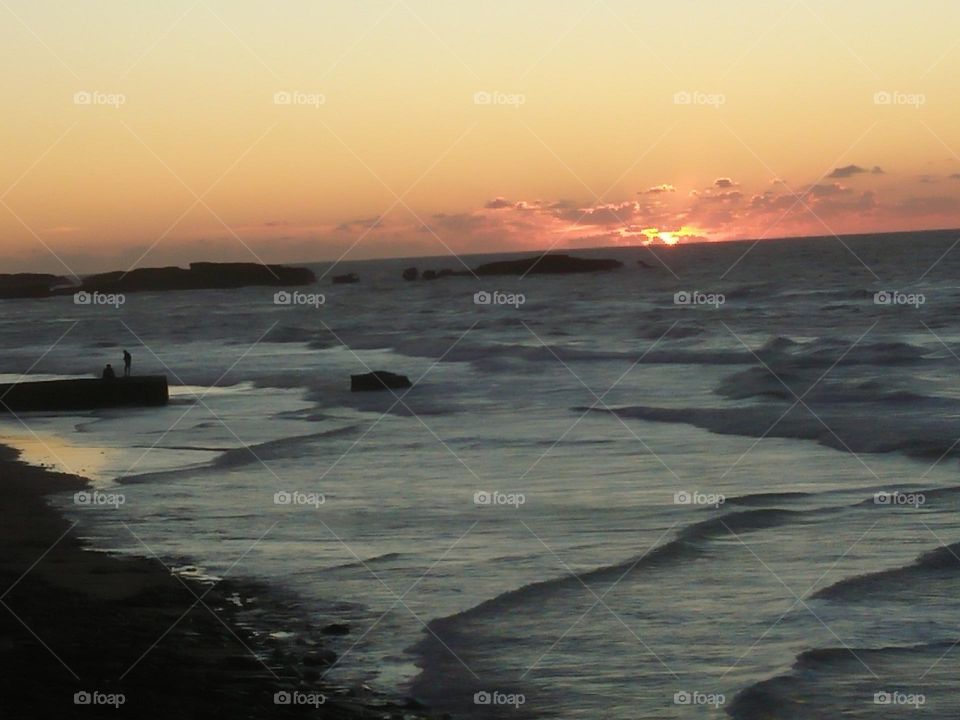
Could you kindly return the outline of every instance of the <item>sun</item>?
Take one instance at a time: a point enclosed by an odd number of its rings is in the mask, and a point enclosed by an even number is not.
[[[645,244],[661,243],[670,246],[676,245],[691,238],[698,238],[704,236],[704,232],[693,226],[682,225],[678,229],[671,231],[667,231],[654,227],[645,228],[639,234],[646,236]]]

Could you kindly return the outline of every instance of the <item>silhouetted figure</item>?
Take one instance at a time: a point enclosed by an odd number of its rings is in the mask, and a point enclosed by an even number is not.
[[[102,379],[108,380],[115,379],[116,376],[111,364],[107,364],[103,370],[102,375]]]
[[[131,373],[132,356],[128,351],[124,350],[123,352],[124,370],[124,376],[129,377]]]

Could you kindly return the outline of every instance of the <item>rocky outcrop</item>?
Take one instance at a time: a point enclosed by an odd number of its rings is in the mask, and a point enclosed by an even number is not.
[[[278,265],[267,265],[252,263],[220,263],[199,262],[190,264],[189,269],[177,267],[149,268],[138,268],[128,272],[116,271],[89,276],[83,279],[81,287],[72,290],[107,293],[127,293],[144,291],[196,290],[201,289],[231,289],[249,286],[275,286],[279,287],[305,285],[317,281],[314,273],[308,269]]]
[[[508,275],[567,274],[609,271],[622,267],[623,263],[618,260],[576,257],[564,254],[548,254],[526,258],[500,261],[483,264],[472,270],[453,270],[448,268],[439,270],[424,270],[421,276],[423,280],[433,280],[445,277],[455,276],[460,277]],[[408,271],[403,274],[405,279],[415,279],[416,275],[406,276]]]
[[[20,273],[16,274],[0,274],[0,298],[28,298],[48,296],[54,287],[74,285],[73,281],[63,276],[37,273]]]
[[[404,270],[402,274],[403,279],[408,281],[412,281],[417,279],[418,275],[418,269],[415,267],[411,267]]]
[[[546,274],[565,274],[608,271],[622,267],[623,263],[617,260],[575,257],[563,254],[546,254],[546,255],[514,260],[509,260],[487,263],[476,268],[473,272],[479,276],[506,275]]]
[[[332,280],[334,284],[348,284],[357,283],[360,281],[360,277],[355,273],[349,273],[342,275],[334,276]]]
[[[24,382],[0,385],[0,411],[58,411],[123,406],[153,406],[166,404],[169,396],[166,376],[138,376],[109,379],[84,379]]]
[[[385,371],[375,371],[367,374],[351,375],[351,391],[375,391],[387,389],[397,389],[408,388],[412,386],[410,381],[405,375],[400,375]]]

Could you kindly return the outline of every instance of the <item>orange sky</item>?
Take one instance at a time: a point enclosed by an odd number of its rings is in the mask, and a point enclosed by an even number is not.
[[[287,261],[766,237],[960,226],[960,4],[941,0],[846,2],[819,0],[643,3],[623,0],[444,2],[413,0],[266,3],[249,0],[174,0],[150,5],[98,0],[71,5],[9,0],[0,6],[5,111],[0,118],[0,251],[4,270],[75,272],[212,259]]]

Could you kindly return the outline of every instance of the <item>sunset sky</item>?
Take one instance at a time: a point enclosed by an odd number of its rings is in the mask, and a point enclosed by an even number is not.
[[[6,0],[0,4],[0,51],[3,55],[0,180],[0,252],[4,270],[43,270],[61,273],[188,262],[197,259],[295,261],[594,246],[950,227],[960,227],[960,6],[955,0],[785,1],[488,0],[347,0],[339,1],[167,0],[161,2]]]

